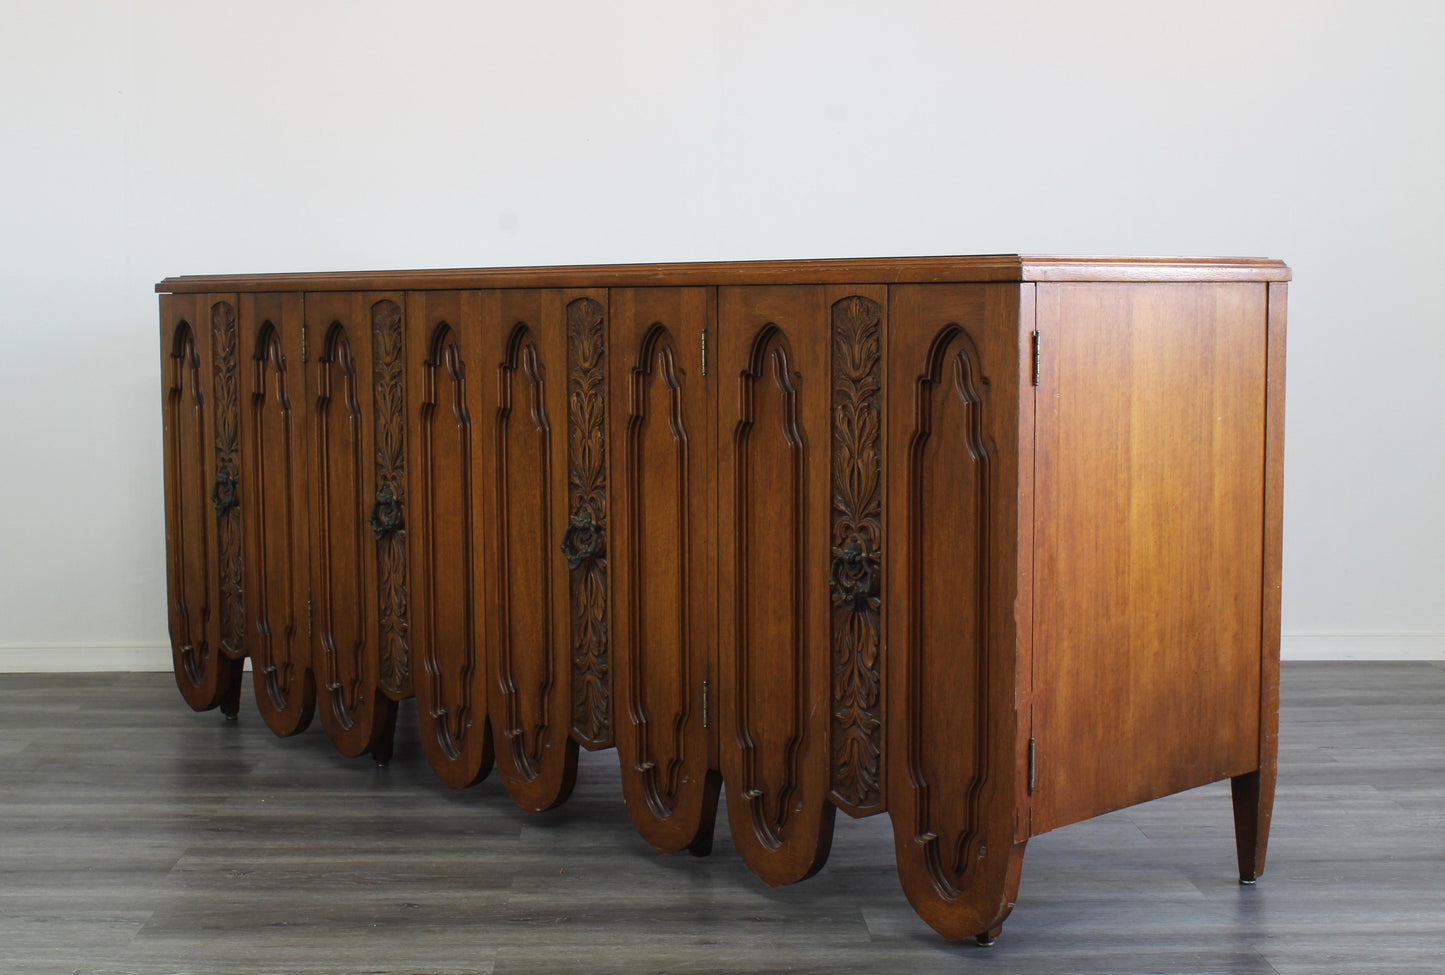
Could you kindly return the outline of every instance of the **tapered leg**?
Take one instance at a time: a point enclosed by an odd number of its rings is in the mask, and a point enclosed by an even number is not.
[[[1266,768],[1231,779],[1239,872],[1241,884],[1253,884],[1264,869],[1275,788],[1274,768]]]
[[[243,661],[239,659],[222,658],[219,662],[219,666],[227,669],[226,682],[226,688],[220,698],[219,706],[222,711],[226,721],[237,721],[240,707],[241,687],[243,680]]]

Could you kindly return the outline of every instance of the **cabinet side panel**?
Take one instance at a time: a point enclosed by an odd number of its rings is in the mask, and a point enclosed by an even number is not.
[[[1034,833],[1251,770],[1258,766],[1265,382],[1265,288],[1262,284],[1067,284],[1039,286],[1039,327],[1043,366],[1038,393],[1037,529],[1040,535],[1036,612],[1035,726],[1037,761]]]

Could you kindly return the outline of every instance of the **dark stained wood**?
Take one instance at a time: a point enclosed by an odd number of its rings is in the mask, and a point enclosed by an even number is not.
[[[488,528],[494,559],[490,698],[495,757],[502,782],[516,803],[533,812],[551,808],[566,799],[575,781],[578,745],[572,734],[570,579],[561,547],[567,528],[567,359],[563,292],[556,290],[508,290],[483,300],[483,334],[495,337],[484,355],[497,364],[493,408],[489,410],[489,465],[494,483]]]
[[[929,924],[949,938],[992,937],[1014,904],[1026,835],[1016,832],[1014,812],[1018,723],[1015,700],[1017,630],[1012,608],[1020,596],[1019,457],[1032,431],[1021,431],[1017,405],[1024,376],[1019,349],[1020,288],[1008,285],[921,285],[890,288],[888,505],[891,514],[886,550],[889,717],[889,806],[902,885],[910,901]]]
[[[827,798],[830,787],[830,709],[819,704],[830,699],[830,559],[831,353],[829,292],[825,287],[773,288],[719,288],[716,369],[718,374],[719,592],[719,712],[720,753],[732,837],[746,863],[772,886],[803,880],[821,868],[830,847],[835,807]]]
[[[388,479],[396,463],[394,415],[388,415],[393,441],[389,447],[377,424],[379,399],[385,412],[389,401],[380,397],[376,372],[379,351],[375,333],[386,330],[391,317],[403,313],[402,294],[360,293],[339,295],[308,294],[305,299],[309,351],[313,358],[310,408],[313,444],[312,509],[312,658],[318,684],[320,718],[329,738],[344,756],[373,752],[382,761],[388,755],[396,702],[382,687],[387,674],[395,681],[410,667],[398,609],[405,606],[405,575],[397,576],[392,541],[404,528],[404,498],[398,497],[396,481]]]
[[[817,284],[967,282],[1048,280],[1057,281],[1287,281],[1291,271],[1280,261],[1243,258],[1075,258],[995,255],[990,256],[730,262],[467,269],[202,276],[173,277],[156,284],[160,293],[267,290],[344,291],[372,290],[514,288],[591,288],[673,286],[813,285]]]
[[[1044,364],[1039,387],[1036,523],[1039,529],[1034,706],[1037,770],[1032,829],[1036,833],[1151,798],[1254,770],[1260,761],[1260,713],[1260,689],[1266,313],[1264,284],[1039,285],[1038,324]]]
[[[304,311],[302,295],[294,294],[244,294],[239,296],[240,329],[239,344],[241,400],[240,429],[241,514],[245,526],[244,607],[257,707],[270,729],[281,737],[304,731],[312,719],[316,699],[308,630],[310,577],[307,483],[307,403],[306,374],[302,356]]]
[[[236,529],[240,514],[234,510],[237,469],[232,465],[225,480],[218,477],[218,460],[233,460],[227,452],[216,450],[218,397],[211,321],[213,308],[223,324],[225,308],[234,308],[235,295],[163,296],[161,303],[161,352],[169,630],[177,685],[188,704],[197,711],[223,706],[228,714],[235,714],[235,694],[241,680],[240,642],[236,627],[241,625],[234,601],[240,590],[238,579],[233,590],[227,583],[240,568],[239,538],[228,533],[225,547],[221,546],[220,528]],[[228,627],[223,634],[223,614]]]
[[[488,479],[485,438],[491,378],[482,353],[495,334],[483,335],[480,293],[474,292],[410,292],[407,297],[408,500],[407,533],[410,598],[408,618],[421,739],[426,757],[440,779],[453,788],[465,787],[486,775],[493,763],[493,745],[488,719],[487,601],[483,597],[490,588],[490,569],[486,559],[485,489]]]
[[[172,278],[161,300],[168,600],[176,679],[192,708],[239,708],[241,657],[254,656],[257,706],[278,735],[302,731],[317,697],[326,735],[343,755],[389,758],[398,707],[415,690],[419,748],[446,786],[469,786],[497,764],[500,783],[525,811],[549,810],[573,791],[581,749],[618,748],[627,814],[658,851],[710,852],[720,789],[726,789],[730,835],[748,867],[772,886],[804,879],[824,867],[838,809],[860,818],[887,811],[901,887],[920,916],[946,937],[993,940],[1017,899],[1026,842],[1058,827],[1196,785],[1232,780],[1239,876],[1248,883],[1264,868],[1276,782],[1285,266],[1267,261],[1003,257]]]
[[[721,779],[710,761],[708,720],[716,714],[716,581],[713,385],[700,373],[704,329],[716,337],[714,292],[704,288],[672,289],[619,289],[611,292],[611,424],[613,504],[609,548],[614,598],[614,664],[618,754],[627,809],[640,834],[660,852],[710,849]]]

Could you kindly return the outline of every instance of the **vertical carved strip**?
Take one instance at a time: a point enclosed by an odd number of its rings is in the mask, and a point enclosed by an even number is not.
[[[237,315],[232,303],[221,301],[211,307],[215,405],[216,479],[211,498],[217,515],[220,595],[219,610],[221,650],[236,658],[244,654],[244,610],[242,600],[242,545],[239,500],[239,423]]]
[[[832,305],[833,422],[831,547],[832,657],[832,797],[839,803],[863,810],[880,803],[880,675],[879,671],[882,513],[880,432],[881,428],[881,306],[866,297],[850,296]]]
[[[567,305],[568,381],[568,497],[569,525],[562,544],[570,572],[571,642],[573,677],[573,729],[585,742],[603,744],[611,740],[606,528],[606,435],[604,306],[590,298],[578,298]]]
[[[370,521],[376,538],[379,611],[379,683],[390,694],[401,698],[411,693],[407,614],[408,598],[406,571],[406,530],[403,516],[405,485],[405,448],[404,347],[401,309],[394,301],[382,300],[372,306],[372,320],[375,391],[375,453],[377,496]]]
[[[209,583],[198,587],[192,585],[192,573],[199,569],[204,579],[209,573],[209,556],[203,522],[190,513],[197,490],[204,497],[204,486],[187,483],[188,457],[199,463],[205,451],[203,414],[205,403],[201,375],[201,364],[194,335],[188,323],[182,321],[177,328],[171,357],[172,373],[168,403],[171,414],[171,442],[168,446],[173,474],[170,507],[175,528],[172,544],[170,573],[174,595],[173,613],[179,625],[172,634],[173,641],[178,643],[181,668],[191,685],[200,686],[205,676],[204,669],[209,657],[205,630],[209,611],[208,601]],[[197,547],[201,553],[199,561],[189,554]],[[188,426],[195,439],[193,444],[188,443]],[[193,609],[192,597],[199,597]]]

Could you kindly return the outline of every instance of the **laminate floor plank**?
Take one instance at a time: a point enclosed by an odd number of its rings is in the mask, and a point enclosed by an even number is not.
[[[815,879],[770,890],[742,866],[720,810],[713,857],[659,856],[634,832],[622,803],[615,752],[582,753],[574,796],[556,810],[532,816],[514,806],[494,776],[456,793],[436,782],[422,757],[413,702],[403,702],[395,755],[387,767],[337,756],[316,727],[293,739],[275,740],[256,716],[247,684],[240,722],[187,711],[167,674],[2,675],[0,690],[0,975],[175,975],[181,973],[336,975],[773,972],[1280,975],[1429,973],[1445,968],[1445,669],[1440,663],[1287,663],[1283,669],[1279,785],[1266,875],[1251,889],[1236,884],[1229,785],[1219,783],[1059,829],[1029,843],[1019,904],[994,948],[943,942],[918,919],[898,889],[888,818],[838,819],[830,861]]]

